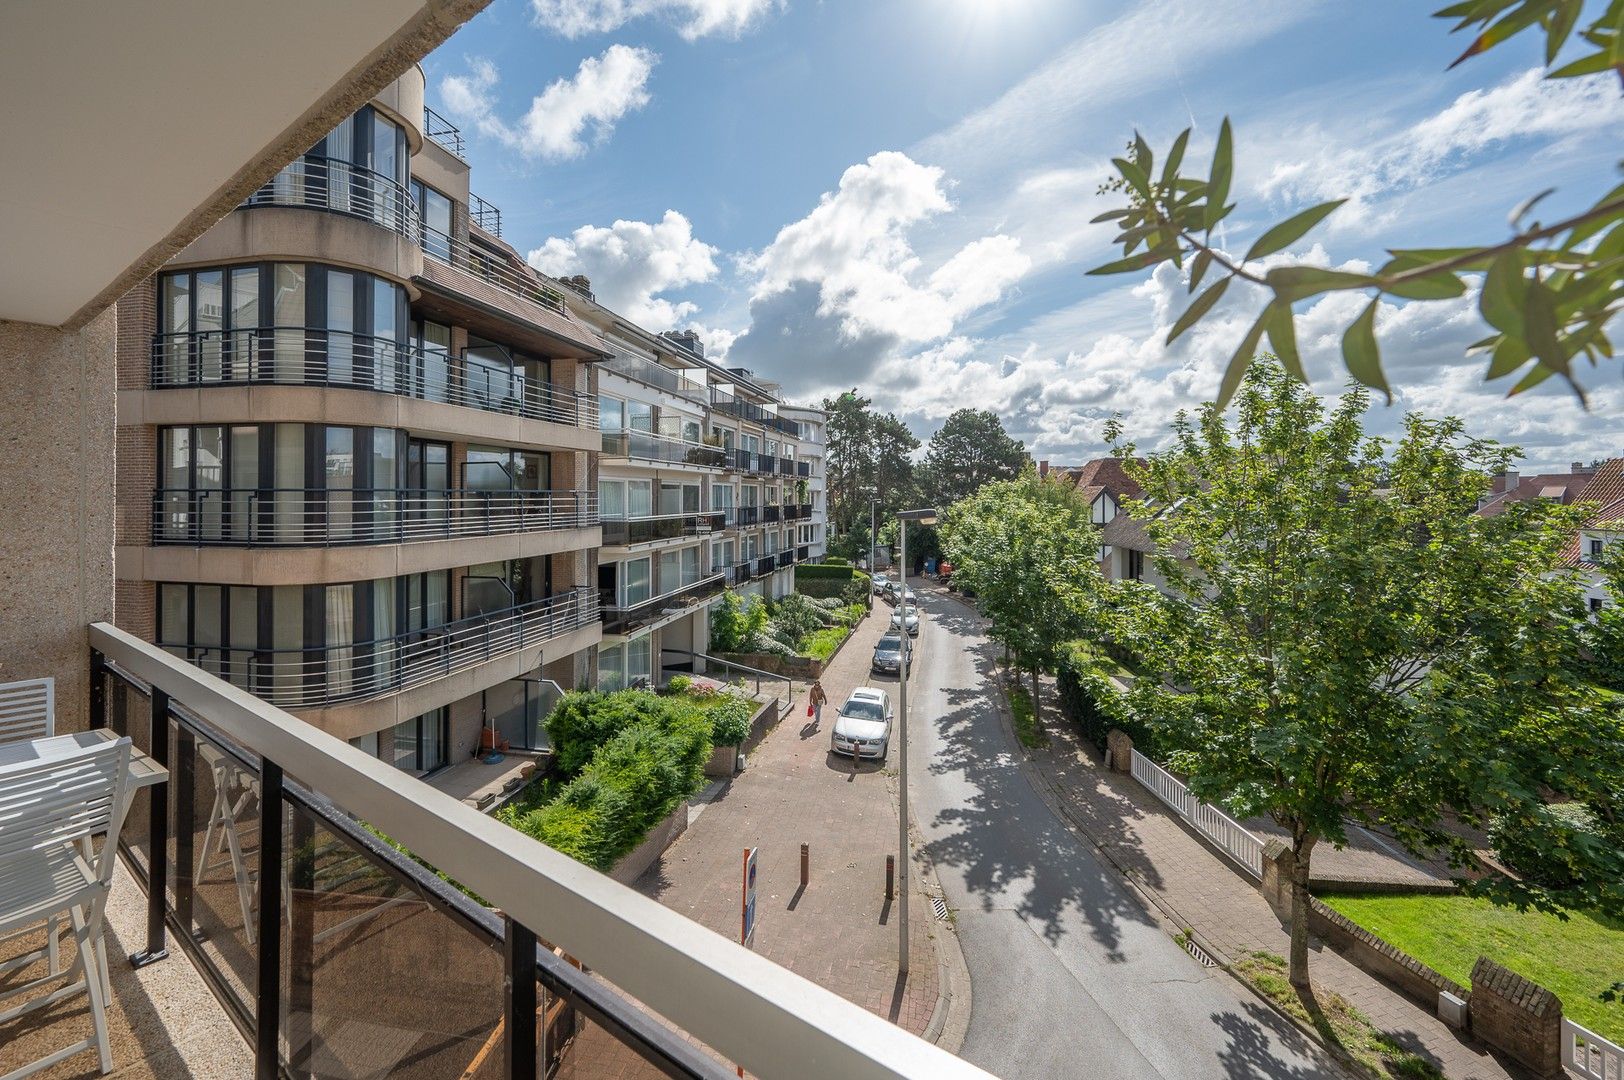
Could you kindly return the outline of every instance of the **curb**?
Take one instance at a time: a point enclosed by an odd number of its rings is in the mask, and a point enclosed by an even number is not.
[[[936,1004],[922,1037],[950,1053],[957,1055],[967,1035],[972,1001],[971,979],[954,923],[950,919],[942,923],[941,933],[932,933],[938,965],[938,995]],[[945,897],[933,864],[920,853],[914,860],[923,882],[928,883],[937,895]],[[916,842],[915,852],[923,852],[923,842]]]

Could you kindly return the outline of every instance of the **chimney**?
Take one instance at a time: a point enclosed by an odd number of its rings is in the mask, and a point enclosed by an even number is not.
[[[1571,472],[1578,473],[1589,471],[1582,461],[1575,461],[1571,463]]]
[[[584,275],[577,275],[558,279],[560,284],[565,285],[589,300],[593,298],[590,280]]]
[[[1049,460],[1041,460],[1038,465],[1038,470],[1040,478],[1043,478],[1047,476],[1049,471]]]
[[[1520,482],[1520,478],[1518,470],[1506,470],[1503,475],[1503,485],[1501,490],[1508,491],[1515,491],[1518,487]]]

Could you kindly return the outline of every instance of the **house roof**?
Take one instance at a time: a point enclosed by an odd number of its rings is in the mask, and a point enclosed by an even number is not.
[[[1145,552],[1155,551],[1155,545],[1148,535],[1144,527],[1144,521],[1124,512],[1117,515],[1101,528],[1101,543],[1112,547]]]
[[[1091,504],[1103,493],[1110,493],[1119,504],[1125,499],[1137,497],[1141,492],[1141,488],[1127,473],[1119,459],[1112,457],[1092,459],[1083,465],[1050,467],[1049,475],[1073,485],[1087,502]]]
[[[1514,488],[1496,491],[1476,512],[1482,516],[1491,517],[1500,514],[1513,502],[1524,502],[1537,498],[1551,499],[1567,505],[1579,500],[1602,501],[1593,496],[1584,494],[1606,469],[1605,465],[1597,470],[1585,469],[1517,477]],[[1620,480],[1617,496],[1624,496],[1624,480]],[[1497,486],[1503,481],[1496,479]]]

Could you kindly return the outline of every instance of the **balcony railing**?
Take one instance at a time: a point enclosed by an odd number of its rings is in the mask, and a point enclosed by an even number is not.
[[[781,507],[777,505],[766,505],[761,508],[761,517],[763,522],[770,524],[779,522],[781,517]]]
[[[776,570],[778,563],[775,555],[767,555],[757,559],[755,571],[756,576],[765,576],[771,574]]]
[[[395,693],[598,622],[598,597],[591,589],[574,589],[537,601],[391,637],[325,647],[274,649],[231,648],[188,642],[161,643],[163,647],[271,703],[284,708],[317,708]]]
[[[157,945],[183,948],[255,1049],[258,1076],[338,1071],[345,1045],[365,1054],[367,1076],[422,1080],[607,1074],[635,1053],[664,1076],[732,1078],[734,1061],[757,1077],[987,1080],[986,1074],[865,1010],[373,757],[105,623],[91,626],[91,724],[126,734],[171,771],[169,783],[136,794],[120,843],[132,874],[148,893]],[[219,832],[220,805],[228,805],[234,857],[196,873],[201,847]],[[402,847],[461,884],[461,891],[400,851]]]
[[[501,210],[472,192],[469,197],[469,214],[472,224],[495,237],[500,238],[502,230]]]
[[[806,562],[810,557],[810,546],[798,546],[795,551],[795,558],[796,562]]]
[[[665,515],[631,518],[611,518],[602,521],[603,544],[607,546],[621,546],[707,535],[724,527],[726,515],[721,511],[705,514],[687,514]]]
[[[796,521],[802,517],[800,504],[785,504],[783,507],[783,516],[785,521]]]
[[[793,421],[779,417],[760,405],[743,400],[728,392],[712,387],[711,406],[719,412],[753,422],[791,436],[799,437],[799,425]]]
[[[704,385],[691,381],[675,370],[633,355],[619,355],[601,364],[600,368],[666,391],[700,402],[707,401],[707,389]]]
[[[304,385],[380,392],[581,427],[597,426],[597,399],[564,386],[524,379],[522,375],[436,350],[369,335],[307,327],[260,327],[155,335],[152,347],[150,384],[154,389],[224,385]]]
[[[802,478],[809,478],[811,475],[811,463],[807,461],[796,461],[796,475]]]
[[[348,161],[307,154],[285,167],[244,202],[244,207],[287,206],[317,209],[364,218],[409,239],[416,238],[420,227],[416,206],[410,192],[393,178]]]
[[[793,565],[795,561],[795,552],[791,549],[787,549],[777,555],[777,567],[781,569],[789,567]]]
[[[737,511],[736,518],[738,526],[743,527],[755,526],[760,523],[760,506],[740,506]]]
[[[777,471],[780,475],[793,477],[796,473],[795,462],[792,458],[779,458],[777,464]]]
[[[461,130],[431,108],[424,107],[424,135],[459,158],[464,158],[465,144]]]
[[[621,430],[606,432],[602,434],[602,453],[608,457],[649,460],[659,462],[717,468],[724,464],[725,454],[722,448],[706,444],[692,443],[646,432]]]
[[[597,493],[580,491],[510,491],[402,489],[257,489],[159,489],[153,497],[152,543],[215,546],[283,547],[393,544],[597,526]]]
[[[605,631],[611,633],[624,633],[641,627],[669,613],[691,607],[722,591],[727,583],[725,574],[717,572],[645,600],[619,607],[612,588],[599,589],[599,600],[604,612]]]
[[[566,312],[563,297],[556,291],[543,285],[530,268],[515,265],[511,260],[455,237],[423,225],[420,230],[420,242],[425,255],[451,266],[520,300],[538,305],[555,314],[562,315]]]
[[[813,515],[814,505],[810,503],[801,503],[799,506],[799,515],[801,519],[806,520],[810,519]]]

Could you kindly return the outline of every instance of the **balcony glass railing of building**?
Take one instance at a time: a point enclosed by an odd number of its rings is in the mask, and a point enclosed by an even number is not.
[[[781,517],[781,507],[777,505],[766,505],[761,508],[761,518],[764,523],[776,523],[780,521]]]
[[[621,355],[602,363],[600,368],[666,391],[701,402],[707,400],[707,388],[703,385],[690,380],[675,370],[637,356]]]
[[[520,300],[537,305],[559,316],[565,313],[564,298],[556,291],[543,285],[529,268],[514,264],[512,260],[423,224],[420,228],[420,242],[425,255],[455,268]]]
[[[795,561],[795,552],[791,549],[787,549],[777,555],[777,567],[781,569],[786,568],[793,565]]]
[[[811,519],[813,512],[813,504],[809,503],[799,503],[800,516],[802,520]]]
[[[291,163],[244,201],[244,207],[289,206],[317,209],[364,218],[409,239],[416,239],[420,229],[419,217],[410,191],[391,177],[352,162],[307,154]]]
[[[777,567],[777,560],[775,555],[768,555],[762,557],[757,560],[755,570],[756,576],[764,576],[773,573]]]
[[[727,458],[722,447],[688,442],[637,430],[605,431],[602,435],[602,453],[607,457],[649,460],[658,462],[720,468]]]
[[[795,464],[797,477],[806,478],[810,477],[811,473],[811,466],[810,462],[804,461],[797,461]]]
[[[390,637],[314,648],[240,649],[196,642],[163,642],[160,646],[266,701],[284,708],[318,708],[395,693],[442,677],[599,621],[598,597],[594,589],[570,589],[536,601]]]
[[[726,513],[718,511],[713,513],[664,515],[630,518],[610,518],[602,521],[603,545],[621,546],[708,535],[725,527]]]
[[[669,612],[685,609],[721,592],[727,583],[726,574],[719,572],[710,574],[648,599],[635,602],[617,601],[613,589],[605,588],[600,590],[599,601],[602,608],[605,631],[611,633],[622,633],[639,628]]]
[[[753,422],[787,435],[799,437],[800,429],[797,423],[780,417],[758,404],[746,401],[724,390],[711,388],[711,406],[719,412]]]
[[[159,489],[153,497],[152,540],[156,544],[280,547],[392,544],[597,526],[597,493],[578,491],[492,491],[468,489]]]
[[[738,526],[743,527],[753,526],[760,523],[760,506],[741,506],[736,513],[736,522]]]
[[[798,546],[795,551],[795,558],[797,562],[806,562],[810,557],[810,546]]]
[[[564,386],[525,379],[521,374],[435,349],[370,335],[308,327],[261,327],[154,335],[150,377],[153,389],[222,385],[307,385],[380,392],[582,427],[597,427],[597,399]]]
[[[119,844],[150,905],[148,950],[183,949],[254,1050],[257,1076],[364,1075],[392,1080],[457,1080],[626,1074],[639,1056],[650,1074],[720,1080],[734,1076],[734,1062],[754,1076],[830,1080],[990,1080],[984,1073],[900,1028],[379,760],[105,623],[90,627],[91,724],[123,734],[169,769],[169,782],[135,793]],[[155,1032],[178,1043],[184,1032]]]
[[[777,471],[779,475],[788,476],[794,476],[796,473],[794,460],[789,458],[779,458],[777,462]]]

